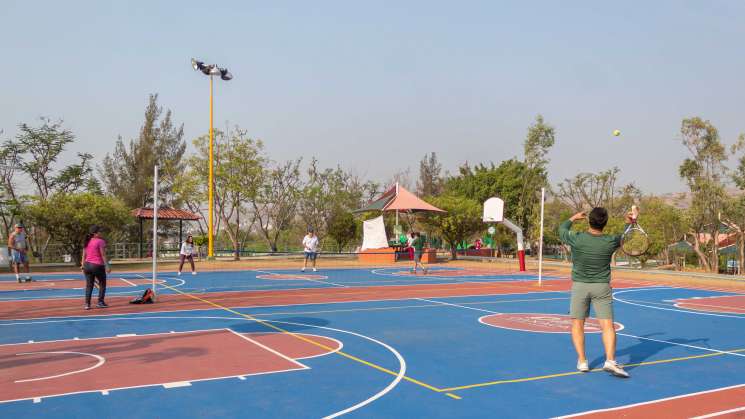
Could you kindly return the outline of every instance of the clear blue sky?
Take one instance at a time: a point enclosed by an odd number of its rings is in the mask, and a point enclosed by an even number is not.
[[[162,105],[173,110],[177,121],[183,122],[189,140],[208,130],[208,80],[190,69],[189,58],[196,57],[228,67],[235,77],[230,83],[217,83],[216,125],[238,124],[263,141],[274,159],[317,156],[325,166],[341,165],[369,178],[384,180],[408,165],[415,174],[422,155],[434,150],[451,173],[463,162],[497,161],[519,155],[527,126],[539,112],[557,128],[557,143],[550,155],[552,183],[581,171],[595,171],[618,165],[625,181],[634,180],[646,193],[683,190],[676,168],[686,153],[676,139],[682,117],[700,115],[717,125],[725,142],[731,143],[745,128],[745,1],[643,1],[621,2],[573,1],[518,2],[352,1],[149,2],[3,1],[0,13],[0,50],[3,62],[0,83],[0,138],[13,137],[19,122],[32,122],[40,115],[62,118],[78,137],[74,151],[90,151],[99,159],[112,149],[117,136],[136,137],[148,93],[159,92]],[[610,136],[615,127],[624,131],[620,139]]]

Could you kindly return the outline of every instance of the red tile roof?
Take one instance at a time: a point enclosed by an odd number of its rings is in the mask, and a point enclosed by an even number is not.
[[[201,219],[200,215],[187,211],[165,207],[158,208],[158,219],[165,220],[190,220],[195,221]],[[153,208],[139,208],[132,210],[132,215],[137,218],[148,219],[153,219]]]

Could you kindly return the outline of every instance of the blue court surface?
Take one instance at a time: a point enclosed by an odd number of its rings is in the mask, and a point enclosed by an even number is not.
[[[160,272],[158,278],[159,302],[135,307],[126,303],[148,287],[149,274],[115,273],[110,277],[127,280],[107,291],[110,308],[82,312],[82,292],[78,274],[36,275],[32,284],[16,284],[12,276],[0,276],[0,374],[0,417],[14,417],[299,417],[553,417],[587,412],[645,418],[659,408],[671,417],[745,414],[745,294],[734,287],[688,288],[614,278],[614,306],[618,332],[617,357],[632,377],[623,380],[598,370],[583,374],[575,370],[576,357],[568,333],[569,280],[556,272],[546,277],[544,287],[536,287],[534,273],[489,272],[453,267],[436,267],[426,275],[411,275],[406,267],[370,269],[323,269],[318,272],[280,269],[187,273]],[[604,358],[600,335],[590,322],[586,349],[592,368],[601,368]],[[42,311],[57,307],[72,307],[57,314]],[[278,304],[267,303],[264,298],[277,298]],[[687,410],[692,402],[700,411]],[[638,406],[603,412],[628,405]]]

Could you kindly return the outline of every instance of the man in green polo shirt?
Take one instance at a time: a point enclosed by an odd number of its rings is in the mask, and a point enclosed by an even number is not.
[[[425,240],[419,232],[413,232],[412,235],[413,239],[410,246],[414,248],[414,263],[411,269],[412,273],[416,274],[417,270],[417,267],[421,267],[424,274],[426,275],[428,271],[426,267],[421,262],[423,251],[425,244]]]
[[[570,313],[572,320],[572,340],[578,356],[577,370],[588,373],[589,368],[585,353],[585,341],[584,330],[585,320],[589,315],[591,304],[594,308],[596,317],[601,325],[603,343],[605,348],[606,358],[603,369],[617,377],[628,378],[629,374],[615,361],[616,336],[613,319],[612,290],[610,285],[611,273],[610,263],[613,255],[621,243],[621,235],[610,235],[602,233],[608,221],[608,213],[605,208],[596,207],[588,215],[583,212],[577,213],[559,226],[559,234],[561,241],[571,247],[573,264],[572,271],[573,284],[571,292]],[[571,231],[572,222],[587,219],[590,226],[586,232]],[[626,214],[626,224],[631,223],[631,214]]]

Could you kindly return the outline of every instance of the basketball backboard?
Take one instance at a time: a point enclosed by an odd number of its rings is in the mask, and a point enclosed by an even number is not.
[[[504,201],[497,197],[493,197],[488,199],[484,202],[483,211],[483,222],[502,222],[504,218]]]

